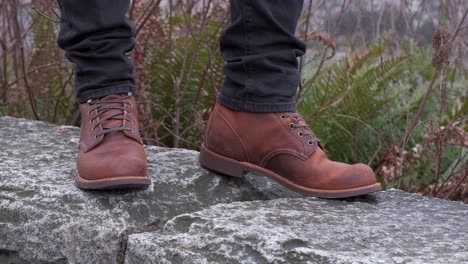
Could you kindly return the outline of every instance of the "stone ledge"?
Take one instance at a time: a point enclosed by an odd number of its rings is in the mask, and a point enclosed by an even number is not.
[[[340,200],[327,200],[312,198],[278,199],[266,201],[237,202],[229,204],[221,204],[193,213],[180,215],[170,220],[160,230],[130,235],[125,263],[131,264],[144,263],[313,263],[468,263],[468,205],[429,198],[396,190],[391,190],[363,198]]]
[[[153,183],[146,191],[83,192],[74,186],[75,158],[78,141],[78,129],[73,127],[60,127],[40,122],[1,116],[0,121],[0,263],[184,263],[226,263],[303,263],[408,263],[412,262],[439,263],[468,263],[468,205],[428,198],[393,190],[350,200],[326,200],[301,197],[264,178],[249,176],[244,179],[229,178],[215,175],[199,167],[195,151],[154,147],[146,147],[150,164],[149,170]]]

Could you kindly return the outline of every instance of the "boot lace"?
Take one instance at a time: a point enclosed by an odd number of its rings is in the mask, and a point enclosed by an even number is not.
[[[294,123],[290,123],[289,126],[290,129],[300,129],[299,133],[298,131],[298,136],[302,137],[305,136],[309,136],[308,145],[312,145],[316,143],[320,143],[320,139],[315,136],[315,135],[305,123],[305,121],[304,124],[298,123],[305,120],[297,113],[289,112],[288,113],[282,114],[280,118],[285,119],[289,117],[293,117],[295,121]]]
[[[91,112],[95,111],[94,115],[90,116],[90,121],[91,123],[99,117],[101,117],[105,113],[112,110],[121,110],[101,119],[92,127],[93,132],[98,126],[102,125],[103,129],[95,134],[96,138],[102,135],[105,135],[112,132],[127,131],[133,132],[132,128],[124,126],[123,123],[124,120],[132,124],[133,122],[129,117],[125,116],[125,111],[130,112],[131,104],[125,100],[129,98],[133,95],[130,92],[127,96],[123,96],[118,98],[99,100],[89,100],[86,102],[93,106],[89,110],[88,114],[91,114]],[[120,125],[108,127],[104,123],[112,120],[121,120]],[[119,106],[114,104],[122,104]]]

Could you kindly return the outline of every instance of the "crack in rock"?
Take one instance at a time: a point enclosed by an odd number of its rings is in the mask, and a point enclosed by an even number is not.
[[[169,219],[157,219],[147,225],[146,225],[138,227],[130,227],[124,230],[121,234],[121,240],[120,247],[117,253],[117,258],[116,263],[119,264],[124,264],[127,248],[128,238],[130,235],[143,233],[148,232],[156,232],[160,230],[168,220]]]

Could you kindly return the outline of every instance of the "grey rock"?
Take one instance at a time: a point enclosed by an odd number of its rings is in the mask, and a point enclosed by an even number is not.
[[[198,163],[198,153],[194,151],[146,146],[149,163],[149,171],[153,184],[147,190],[102,192],[96,191],[83,191],[74,186],[75,160],[78,141],[78,127],[60,127],[40,122],[1,116],[0,121],[0,263],[123,263],[128,234],[156,229],[166,220],[178,215],[196,211],[220,203],[266,199],[287,194],[279,189],[259,189],[247,180],[218,176],[201,168]]]
[[[168,221],[160,230],[130,235],[125,260],[125,264],[159,263],[353,263],[468,263],[468,205],[454,202],[430,198],[395,190],[391,190],[359,198],[338,200],[327,200],[312,198],[295,198],[221,204],[197,212],[180,215]]]
[[[393,190],[353,199],[329,200],[302,197],[265,178],[250,175],[242,179],[218,176],[199,167],[197,151],[146,146],[153,184],[147,190],[133,191],[82,191],[74,186],[75,158],[78,141],[78,127],[60,127],[40,122],[0,116],[0,264],[29,263],[183,263],[468,263],[468,206],[464,204],[429,198]]]

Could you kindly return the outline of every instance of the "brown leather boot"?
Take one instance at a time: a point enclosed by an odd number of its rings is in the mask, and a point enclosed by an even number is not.
[[[269,177],[279,182],[292,190],[306,195],[327,198],[337,198],[361,195],[381,190],[380,184],[376,182],[375,175],[369,166],[362,164],[350,165],[329,160],[323,150],[320,142],[297,113],[254,113],[233,111],[217,103],[212,113],[206,131],[204,143],[201,148],[200,157],[200,162],[203,167],[226,175],[240,177],[249,172]]]
[[[114,189],[147,187],[151,182],[147,174],[147,159],[139,133],[136,107],[134,97],[130,94],[115,94],[95,100],[90,100],[86,103],[80,104],[79,108],[81,113],[82,120],[80,134],[80,141],[77,160],[78,173],[75,179],[76,185],[83,189]]]

